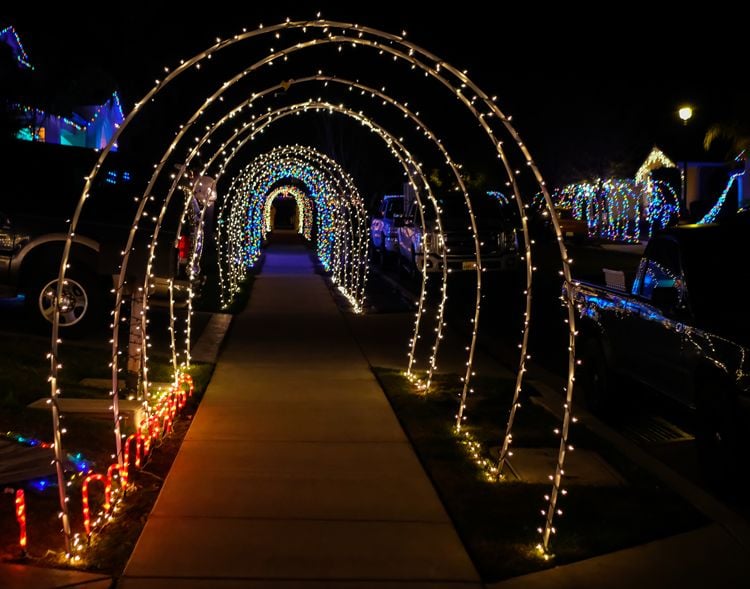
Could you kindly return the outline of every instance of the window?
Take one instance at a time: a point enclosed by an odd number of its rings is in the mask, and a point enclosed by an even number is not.
[[[663,239],[652,239],[647,249],[641,268],[642,283],[638,285],[641,296],[647,299],[651,299],[655,288],[676,288],[681,292],[683,284],[682,275],[679,259],[679,250],[677,245],[673,240]]]

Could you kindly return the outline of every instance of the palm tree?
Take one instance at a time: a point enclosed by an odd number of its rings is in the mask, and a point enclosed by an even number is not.
[[[727,157],[731,159],[737,158],[739,154],[746,154],[750,152],[750,128],[745,124],[735,122],[733,123],[718,123],[711,126],[706,133],[704,139],[704,148],[708,151],[718,140],[729,147]]]

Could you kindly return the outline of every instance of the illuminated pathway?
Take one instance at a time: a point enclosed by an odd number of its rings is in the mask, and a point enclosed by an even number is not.
[[[444,581],[452,587],[479,586],[478,576],[438,498],[321,277],[315,274],[307,249],[290,241],[269,247],[262,273],[255,281],[248,308],[236,318],[212,380],[121,581],[120,588],[331,586],[364,586],[356,581],[376,581],[378,586],[408,586],[421,580],[433,588]]]

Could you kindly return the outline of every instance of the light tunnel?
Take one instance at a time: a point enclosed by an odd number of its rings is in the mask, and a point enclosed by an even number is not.
[[[364,294],[367,248],[367,233],[363,203],[351,178],[333,160],[310,148],[301,146],[286,146],[260,155],[243,169],[234,180],[220,212],[218,222],[220,230],[217,236],[220,255],[220,271],[222,286],[222,300],[228,304],[250,268],[258,261],[269,226],[271,202],[276,195],[292,190],[298,206],[300,232],[310,238],[314,231],[317,256],[324,270],[332,274],[341,291],[357,311],[361,310]],[[292,181],[300,182],[305,188],[306,194],[298,188],[289,188],[284,184]]]
[[[138,394],[148,415],[163,415],[164,405],[176,406],[175,396],[150,390],[148,342],[150,298],[156,287],[154,267],[160,254],[159,237],[172,209],[182,209],[175,229],[180,236],[192,222],[195,236],[187,267],[189,282],[183,341],[178,341],[173,282],[169,283],[170,333],[174,387],[181,386],[190,371],[190,336],[194,278],[203,256],[200,247],[212,209],[217,209],[216,238],[223,302],[228,302],[259,254],[267,226],[266,210],[273,194],[292,179],[305,186],[301,219],[300,228],[314,236],[316,253],[332,280],[356,309],[362,309],[366,293],[368,239],[365,206],[352,179],[336,161],[314,149],[293,145],[258,154],[232,180],[227,190],[225,177],[233,161],[278,122],[290,117],[338,114],[355,120],[381,140],[414,190],[421,222],[434,218],[434,230],[444,237],[441,206],[418,153],[426,141],[433,159],[439,160],[455,181],[452,197],[463,204],[475,249],[476,294],[474,307],[466,312],[471,327],[455,427],[456,435],[473,446],[477,461],[491,479],[501,480],[511,445],[514,421],[526,370],[534,266],[526,213],[534,195],[541,192],[559,248],[563,280],[571,281],[569,260],[550,195],[538,167],[512,124],[490,96],[461,71],[401,36],[354,24],[320,20],[286,22],[241,33],[222,40],[170,70],[134,106],[86,178],[78,205],[73,214],[59,272],[58,299],[71,262],[70,253],[87,200],[97,197],[92,184],[114,145],[127,137],[127,131],[169,86],[209,65],[238,44],[257,42],[266,44],[253,64],[226,79],[200,102],[192,114],[175,127],[175,135],[158,160],[142,193],[135,197],[135,211],[114,289],[111,362],[115,460],[122,467],[128,447],[120,430],[118,381],[122,372],[124,305],[133,291],[143,293],[143,310],[138,319],[142,350]],[[491,460],[466,429],[481,313],[483,264],[477,220],[460,163],[449,154],[446,141],[429,127],[407,100],[394,98],[372,71],[371,82],[322,72],[286,71],[299,55],[325,50],[367,52],[382,59],[383,68],[404,67],[419,80],[429,80],[441,87],[485,138],[519,210],[524,241],[525,307],[514,393],[499,460]],[[445,263],[434,325],[425,326],[427,270],[422,268],[422,286],[405,371],[420,394],[429,394],[445,323],[443,313],[450,283]],[[568,329],[568,377],[565,389],[559,451],[541,531],[540,551],[548,551],[568,446],[574,385],[576,327],[573,300],[565,299]],[[62,343],[58,311],[52,326],[50,358],[50,397],[63,529],[68,553],[81,548],[70,527],[67,507],[62,434],[59,419],[59,347]],[[382,115],[368,114],[360,104],[347,106],[338,93],[330,102],[323,97],[335,87],[372,100],[375,107],[398,110],[405,122],[398,128],[376,122]],[[187,219],[197,186],[189,178],[214,177],[219,200],[201,199],[198,218]],[[131,256],[143,234],[147,241],[143,279],[132,280]],[[425,365],[417,365],[418,343],[423,331],[435,337]],[[284,94],[291,89],[308,95],[304,100],[289,102]],[[243,86],[244,97],[231,105],[231,91]],[[263,75],[277,79],[264,87]]]

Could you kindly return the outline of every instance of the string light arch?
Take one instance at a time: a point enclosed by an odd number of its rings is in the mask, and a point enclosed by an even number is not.
[[[420,47],[406,40],[404,35],[392,35],[375,29],[354,24],[319,19],[312,21],[292,21],[243,33],[226,40],[219,40],[205,51],[182,63],[154,86],[135,106],[106,147],[89,175],[71,221],[58,275],[57,299],[61,296],[65,276],[69,266],[69,257],[82,209],[91,192],[92,183],[108,154],[122,133],[155,95],[182,73],[193,67],[199,68],[202,61],[210,58],[220,50],[251,38],[273,33],[278,35],[285,30],[300,30],[304,33],[319,32],[327,36],[291,46],[258,62],[257,67],[273,63],[274,58],[286,60],[292,52],[329,43],[342,47],[347,45],[368,47],[407,63],[443,84],[473,115],[494,146],[505,170],[521,214],[525,243],[525,259],[530,270],[518,382],[521,382],[525,367],[530,318],[531,272],[531,251],[526,224],[526,204],[515,178],[521,171],[511,167],[502,143],[497,139],[489,121],[497,119],[516,144],[542,193],[545,207],[549,212],[561,255],[562,279],[571,282],[570,263],[550,195],[536,164],[507,117],[499,109],[491,98],[473,83],[465,72],[461,72]],[[575,318],[573,301],[570,294],[565,294],[569,328],[568,375],[558,456],[541,535],[540,550],[547,555],[558,496],[560,491],[565,457],[569,450],[567,442],[571,421],[575,363]],[[70,527],[67,512],[57,398],[61,392],[58,386],[59,315],[56,310],[52,328],[50,359],[50,386],[56,465],[60,490],[61,517],[66,540],[66,548],[69,552]],[[462,395],[462,402],[457,425],[459,429],[472,374],[470,364],[476,348],[473,337]],[[135,230],[148,200],[154,183],[149,183],[136,213]],[[515,403],[514,402],[506,433],[506,440],[511,440]],[[116,290],[119,305],[125,277],[122,271]],[[473,331],[477,331],[480,303],[478,296]],[[475,243],[478,237],[473,212],[470,216]],[[121,460],[120,435],[116,430],[117,455]],[[113,397],[117,395],[116,373],[113,368]],[[481,261],[477,266],[477,283],[481,283]],[[130,251],[129,247],[124,250],[124,267]],[[164,166],[163,162],[156,166],[158,174]],[[236,80],[230,80],[224,86],[234,84]],[[113,353],[113,365],[117,360],[117,355]],[[471,202],[466,203],[471,214]],[[442,72],[448,72],[450,80]],[[127,243],[132,247],[132,238]],[[469,99],[467,93],[474,93]]]

